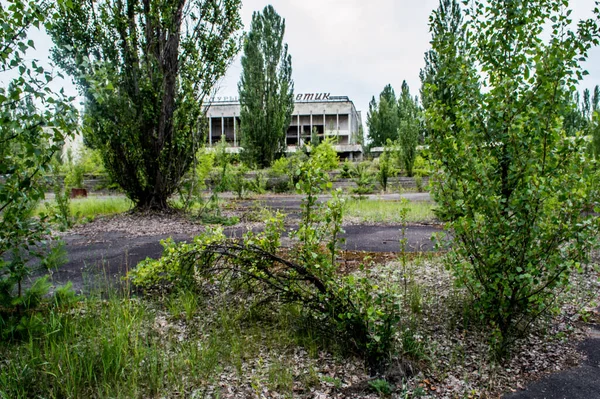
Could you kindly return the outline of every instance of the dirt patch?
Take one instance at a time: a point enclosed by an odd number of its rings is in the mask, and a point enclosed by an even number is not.
[[[122,214],[114,216],[98,218],[92,222],[82,225],[78,225],[63,235],[64,236],[80,235],[92,239],[99,237],[107,233],[118,234],[128,237],[142,237],[181,234],[199,234],[205,230],[205,226],[194,222],[183,216],[175,214],[171,215],[157,214],[150,213],[146,214],[133,213],[131,214]]]

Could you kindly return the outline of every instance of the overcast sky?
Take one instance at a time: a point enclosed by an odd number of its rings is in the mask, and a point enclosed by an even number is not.
[[[370,98],[379,93],[388,82],[399,92],[403,80],[407,81],[413,94],[417,96],[420,85],[419,72],[424,63],[422,54],[429,49],[428,19],[433,9],[437,7],[439,0],[271,0],[243,0],[242,16],[245,28],[249,28],[253,11],[261,10],[268,4],[272,4],[280,15],[286,19],[286,33],[285,38],[292,56],[293,74],[296,93],[326,93],[349,96],[362,113],[364,124]],[[220,84],[219,96],[237,96],[237,84],[241,70],[239,55]],[[600,83],[600,48],[594,48],[586,66],[591,74],[582,85],[589,88]],[[572,0],[573,20],[589,17],[594,6],[594,0]],[[51,43],[47,36],[38,33],[34,35],[38,49],[39,58],[45,58]],[[68,82],[62,82],[68,92],[75,93],[74,87]]]
[[[293,75],[296,93],[330,93],[334,95],[347,95],[361,112],[365,123],[369,100],[380,92],[389,82],[399,94],[403,79],[407,81],[414,96],[420,88],[419,71],[424,66],[423,55],[430,47],[429,16],[439,4],[438,0],[276,0],[271,2],[263,0],[244,0],[242,16],[245,27],[249,30],[252,11],[261,10],[268,4],[272,4],[280,15],[286,19],[286,33],[285,38],[292,56]],[[235,96],[241,69],[239,56],[221,85],[220,95]],[[587,65],[591,77],[584,83],[586,87],[600,83],[600,49],[595,48]],[[591,16],[595,0],[571,0],[574,20]]]

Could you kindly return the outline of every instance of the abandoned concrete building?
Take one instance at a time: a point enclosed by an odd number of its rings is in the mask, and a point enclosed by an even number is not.
[[[286,136],[288,152],[294,152],[303,145],[309,144],[313,130],[321,140],[327,137],[335,137],[337,143],[334,147],[341,158],[357,159],[362,157],[362,147],[357,141],[360,127],[362,126],[361,113],[357,111],[353,103],[347,96],[332,96],[326,93],[317,94],[295,94],[295,107]],[[240,104],[238,98],[232,97],[216,97],[209,102],[207,113],[209,124],[208,145],[212,146],[220,141],[223,135],[234,151],[239,151],[241,142],[240,121]]]

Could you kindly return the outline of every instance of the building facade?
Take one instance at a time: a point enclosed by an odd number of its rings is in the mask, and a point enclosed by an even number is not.
[[[347,96],[334,96],[324,93],[317,94],[296,94],[294,110],[286,136],[288,152],[295,152],[298,148],[310,143],[313,131],[318,135],[320,140],[329,137],[336,137],[336,142],[335,148],[341,157],[353,159],[362,156],[362,147],[357,141],[362,121],[360,111],[357,111],[353,103]],[[232,147],[239,151],[241,142],[240,119],[240,104],[238,99],[233,97],[216,97],[208,104],[207,115],[209,123],[208,145],[212,146],[220,141],[223,136]]]

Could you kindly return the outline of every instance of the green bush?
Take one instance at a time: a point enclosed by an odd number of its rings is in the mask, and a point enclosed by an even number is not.
[[[414,179],[415,179],[416,188],[418,192],[422,192],[424,191],[423,180],[421,176],[420,175],[416,175]]]
[[[370,369],[374,372],[386,366],[395,347],[394,340],[400,318],[400,296],[375,285],[367,269],[359,276],[342,276],[337,273],[336,259],[342,232],[343,201],[339,191],[333,191],[331,200],[325,205],[317,201],[320,194],[331,189],[328,173],[319,167],[317,158],[312,158],[300,168],[297,190],[304,194],[300,226],[291,237],[295,243],[291,252],[292,261],[278,256],[281,245],[281,237],[284,231],[283,216],[279,214],[267,220],[265,230],[259,233],[248,232],[242,240],[226,239],[222,230],[209,231],[195,238],[192,243],[177,244],[165,240],[163,256],[158,260],[146,260],[130,273],[133,283],[141,287],[166,286],[188,287],[194,284],[202,285],[208,282],[213,288],[220,286],[226,289],[248,290],[260,300],[278,303],[297,303],[303,308],[305,316],[317,321],[324,329],[350,343],[355,351],[363,355]]]
[[[192,251],[214,243],[220,242],[225,239],[223,231],[220,227],[216,229],[209,229],[204,233],[195,237],[191,243],[177,243],[171,238],[160,241],[163,248],[163,254],[160,259],[156,260],[149,258],[139,263],[136,268],[128,273],[127,278],[135,285],[141,288],[147,289],[159,286],[166,288],[176,287],[181,288],[187,288],[194,284],[194,276],[187,272],[182,261],[184,255]]]
[[[231,188],[237,195],[238,199],[243,199],[250,186],[248,181],[246,179],[247,168],[243,165],[239,165],[232,169],[230,176],[230,182],[229,184]]]
[[[280,157],[272,163],[270,171],[270,175],[273,177],[279,177],[288,176],[288,171],[290,164],[290,159],[286,157]]]
[[[69,165],[67,173],[65,177],[64,183],[67,188],[83,188],[84,174],[84,170],[82,165],[77,163]]]
[[[190,169],[182,179],[177,190],[183,211],[188,211],[193,208],[193,207],[202,203],[202,191],[207,188],[206,182],[211,176],[215,162],[215,153],[206,151],[204,148],[197,152],[195,160],[196,164],[195,167]]]
[[[45,204],[46,209],[49,213],[50,219],[58,226],[61,231],[64,231],[72,226],[74,222],[70,206],[70,191],[67,185],[66,178],[64,183],[62,182],[58,173],[59,171],[59,165],[55,163],[52,165],[53,175],[53,192],[55,197],[54,204],[47,202]]]
[[[88,175],[99,176],[107,176],[107,173],[104,167],[103,161],[99,150],[91,149],[83,144],[79,150],[78,155],[78,159],[76,163],[80,166],[84,174]]]
[[[490,342],[495,354],[506,355],[511,343],[522,335],[556,300],[556,290],[568,289],[570,273],[579,269],[598,242],[599,230],[598,218],[585,212],[597,198],[598,177],[592,161],[586,156],[587,144],[583,136],[567,136],[563,116],[572,110],[571,94],[583,75],[579,61],[586,58],[588,49],[600,39],[597,8],[595,19],[580,22],[574,32],[567,0],[557,8],[554,2],[542,1],[523,7],[513,2],[494,2],[474,1],[465,28],[467,32],[455,38],[457,42],[450,47],[446,37],[434,37],[433,46],[442,59],[452,60],[444,69],[444,78],[453,83],[440,88],[426,84],[424,95],[435,98],[428,112],[431,135],[430,151],[439,171],[433,186],[433,195],[454,237],[448,261],[459,283],[475,298],[473,305],[490,332]],[[498,58],[508,48],[511,56]]]
[[[205,183],[209,176],[211,171],[215,165],[215,154],[202,149],[198,153],[196,156],[197,161],[196,170],[196,177],[198,178],[200,187],[202,188],[206,188],[206,183]]]
[[[83,188],[84,176],[88,175],[108,177],[99,151],[91,149],[83,145],[77,150],[77,156],[73,156],[71,149],[67,150],[67,158],[63,165],[63,170],[66,174],[64,183],[67,188]]]
[[[327,171],[331,171],[337,169],[339,165],[339,158],[337,153],[333,147],[334,139],[330,137],[328,137],[315,147],[311,147],[310,157],[316,159],[316,164],[323,170]]]
[[[0,278],[0,341],[12,341],[26,339],[43,327],[39,322],[38,311],[43,311],[43,305],[49,305],[56,304],[65,305],[67,301],[72,301],[74,294],[70,285],[57,289],[54,296],[47,296],[52,285],[49,281],[49,277],[45,276],[35,279],[30,287],[24,287],[22,283],[10,276]],[[57,269],[67,261],[64,243],[60,242],[57,244],[53,244],[42,258],[39,269],[48,270]],[[0,270],[8,262],[8,268],[24,267],[23,260],[18,258],[7,262],[0,259]]]
[[[393,165],[390,152],[388,147],[385,148],[378,161],[378,168],[377,177],[383,191],[386,192],[388,188],[388,182],[389,178],[395,176],[397,172]],[[389,139],[387,143],[391,143]]]
[[[373,173],[370,169],[370,163],[365,161],[366,162],[357,163],[354,168],[353,173],[353,180],[357,186],[353,190],[353,192],[360,195],[369,194],[374,191],[374,183],[375,177]]]
[[[346,159],[342,164],[340,173],[340,177],[345,179],[353,177],[352,176],[353,165],[352,162]]]
[[[221,141],[215,148],[214,157],[214,165],[210,172],[209,179],[210,179],[213,192],[220,193],[231,190],[230,181],[230,165],[232,165],[235,157],[227,152],[228,145],[227,144],[224,135]]]
[[[248,186],[251,191],[254,192],[258,194],[262,194],[266,192],[267,186],[267,180],[264,173],[261,171],[256,171],[254,175],[254,178],[248,181]]]
[[[283,192],[294,189],[296,184],[298,181],[298,171],[302,165],[308,158],[304,152],[300,151],[291,154],[286,157],[281,157],[274,162],[271,167],[271,176],[277,178],[286,177],[285,187],[283,183],[276,183],[273,189],[277,192]]]

